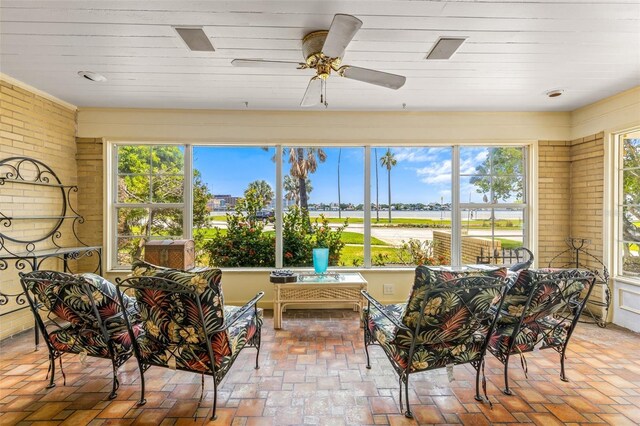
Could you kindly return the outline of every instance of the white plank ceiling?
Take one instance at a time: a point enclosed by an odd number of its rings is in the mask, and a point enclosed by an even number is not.
[[[328,80],[327,93],[330,110],[403,110],[451,111],[569,111],[640,84],[640,0],[545,0],[369,1],[277,1],[77,0],[0,0],[0,71],[77,106],[114,107],[243,109],[277,110],[297,110],[312,71],[231,67],[233,58],[302,61],[301,38],[312,30],[328,29],[335,13],[353,14],[364,23],[347,49],[343,63],[405,75],[408,83],[396,91],[334,76]],[[202,26],[217,50],[212,53],[190,53],[171,26]],[[458,52],[448,61],[425,61],[425,56],[440,36],[468,37]],[[76,75],[80,70],[100,73],[109,81],[95,84]],[[564,96],[550,99],[544,93],[553,89],[564,89]]]

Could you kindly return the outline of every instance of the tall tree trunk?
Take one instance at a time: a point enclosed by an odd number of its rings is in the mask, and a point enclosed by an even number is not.
[[[305,216],[305,221],[309,230],[311,226],[310,219],[308,209],[308,199],[306,183],[306,177],[303,172],[303,175],[298,177],[299,180],[300,206],[302,214]],[[297,159],[300,165],[303,163],[304,157],[304,148],[297,148]]]
[[[375,169],[376,191],[376,222],[379,222],[379,191],[378,170],[378,163],[377,148],[374,148],[375,162]]]
[[[392,221],[391,210],[391,179],[390,174],[391,170],[392,169],[388,168],[388,205],[389,223],[393,222]]]
[[[341,152],[341,148],[339,149],[338,162],[338,170],[337,174],[338,184],[338,206],[339,218],[341,218],[341,200],[340,181],[340,170]]]

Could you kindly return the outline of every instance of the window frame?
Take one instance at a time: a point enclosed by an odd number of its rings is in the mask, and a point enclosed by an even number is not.
[[[537,179],[536,146],[534,141],[513,140],[509,141],[461,141],[417,144],[413,143],[406,144],[358,143],[354,141],[345,142],[346,147],[364,147],[364,260],[363,267],[346,267],[342,269],[365,269],[373,271],[395,271],[414,268],[382,267],[371,267],[371,148],[393,147],[396,145],[409,148],[444,147],[452,147],[452,177],[451,218],[452,222],[451,259],[451,266],[461,266],[461,212],[472,205],[476,208],[515,208],[523,210],[523,244],[534,251],[536,238],[532,237],[536,231],[536,205],[533,179]],[[275,216],[276,246],[276,268],[282,268],[282,181],[284,176],[282,154],[284,148],[291,146],[318,146],[318,144],[284,142],[275,144],[255,143],[234,143],[224,144],[199,141],[195,142],[107,140],[104,146],[105,170],[105,215],[104,219],[107,271],[119,272],[131,270],[129,265],[117,265],[117,208],[124,206],[129,207],[158,207],[153,203],[132,205],[117,202],[117,183],[118,179],[117,146],[128,145],[176,145],[184,147],[184,203],[162,204],[170,208],[183,207],[183,238],[192,238],[193,232],[192,212],[193,208],[193,146],[268,146],[276,149],[276,186],[275,190],[276,202]],[[461,203],[459,191],[460,179],[460,147],[523,147],[523,164],[524,194],[522,203],[483,204],[473,203]],[[273,269],[254,267],[226,268],[238,271],[244,270],[255,271]],[[326,147],[338,147],[343,144],[330,143]]]
[[[640,127],[636,127],[615,133],[613,140],[615,168],[616,173],[612,175],[615,176],[613,184],[614,190],[613,208],[614,214],[613,218],[614,222],[614,228],[615,242],[613,250],[613,256],[614,274],[615,278],[631,284],[640,285],[640,275],[633,275],[625,274],[623,263],[623,244],[630,242],[623,239],[623,231],[624,225],[622,217],[624,213],[624,207],[628,205],[624,201],[624,172],[627,170],[640,170],[639,168],[625,169],[624,164],[624,142],[625,136],[632,134],[636,134],[640,137]]]
[[[122,208],[139,208],[152,209],[165,208],[182,210],[182,225],[183,233],[182,238],[192,238],[192,217],[190,213],[193,208],[193,180],[192,157],[192,146],[182,143],[158,142],[114,142],[109,145],[111,162],[108,182],[110,190],[107,198],[109,205],[107,211],[109,216],[108,237],[107,251],[108,255],[108,271],[126,271],[131,269],[129,265],[120,265],[118,261],[118,243],[119,239],[117,221],[117,209]],[[118,201],[118,178],[121,174],[118,169],[118,146],[180,146],[184,148],[183,183],[184,187],[183,203],[153,203],[152,196],[147,203],[124,203]],[[150,166],[149,177],[154,175],[151,165]],[[150,191],[154,190],[151,179],[150,184]]]

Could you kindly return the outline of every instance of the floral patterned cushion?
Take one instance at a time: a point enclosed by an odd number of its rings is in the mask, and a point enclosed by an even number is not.
[[[262,310],[258,310],[258,316],[253,309],[248,311],[229,328],[222,329],[230,317],[241,308],[230,306],[224,306],[221,285],[221,272],[218,268],[195,272],[187,272],[169,269],[157,269],[134,262],[133,276],[160,277],[172,280],[176,285],[176,290],[190,290],[197,294],[176,292],[162,287],[154,288],[151,280],[151,287],[136,289],[140,320],[145,331],[145,335],[137,340],[140,347],[142,362],[157,365],[194,371],[209,372],[209,358],[204,330],[209,335],[219,377],[223,377],[238,353],[254,335],[262,323]],[[204,326],[199,314],[198,300],[202,309],[204,320]]]
[[[54,348],[61,352],[74,353],[86,353],[87,355],[105,358],[110,358],[109,348],[102,333],[98,331],[71,326],[69,327],[56,330],[49,333],[49,340]],[[116,358],[124,357],[127,358],[131,355],[131,350],[132,343],[126,326],[123,328],[109,333],[115,353]],[[139,337],[142,331],[139,324],[133,324],[134,336]]]
[[[481,359],[484,340],[486,336],[479,332],[474,332],[467,340],[447,343],[438,343],[427,345],[416,345],[411,363],[411,372],[415,372],[444,367],[448,364],[461,364]],[[405,369],[409,363],[409,347],[393,344],[395,326],[384,316],[374,318],[370,316],[366,326],[390,359],[394,360],[401,369]],[[397,312],[397,307],[403,305],[386,305],[387,312]],[[372,314],[378,310],[372,309]]]
[[[30,277],[42,279],[31,286],[39,302],[59,318],[75,326],[90,329],[96,329],[97,323],[91,300],[95,303],[100,318],[109,329],[113,327],[120,328],[123,323],[121,314],[121,309],[118,298],[116,286],[104,278],[95,274],[89,273],[74,275],[48,271],[37,271],[29,274]],[[135,301],[123,294],[126,310],[135,309]]]
[[[511,353],[531,351],[542,339],[544,347],[555,347],[562,346],[565,342],[571,322],[570,318],[558,319],[554,318],[554,314],[564,309],[567,305],[567,301],[576,298],[586,287],[588,283],[583,272],[575,270],[558,270],[543,269],[539,270],[524,270],[520,272],[516,281],[508,290],[502,308],[502,312],[498,320],[498,324],[491,337],[488,349],[497,356],[505,355],[508,350],[514,330],[522,317],[522,324],[517,336]],[[534,290],[529,307],[525,311],[527,300]]]
[[[438,288],[444,291],[432,293],[425,306],[419,336],[416,337],[416,344],[427,344],[465,342],[471,338],[473,333],[481,326],[474,321],[469,321],[471,314],[470,307],[482,304],[486,305],[487,310],[500,299],[500,291],[496,289],[483,289],[482,291],[456,292],[453,287],[450,292],[443,288],[443,283],[458,278],[473,276],[485,276],[504,279],[507,274],[506,268],[500,268],[489,270],[450,271],[445,269],[420,266],[416,268],[414,284],[409,298],[401,315],[401,323],[414,330],[417,325],[423,300],[433,290]],[[413,336],[413,332],[399,329],[394,336],[393,343],[400,346],[409,347]]]

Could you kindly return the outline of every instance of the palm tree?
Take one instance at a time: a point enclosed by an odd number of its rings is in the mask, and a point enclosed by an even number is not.
[[[338,206],[339,218],[341,218],[341,202],[340,181],[340,171],[341,151],[341,147],[339,150],[338,160],[337,173],[338,194]]]
[[[376,189],[376,222],[379,222],[379,190],[378,175],[378,171],[377,167],[375,167],[375,171]],[[378,161],[377,151],[377,148],[374,148],[375,161],[376,165]]]
[[[381,167],[386,167],[388,174],[388,201],[389,223],[393,222],[392,221],[391,214],[391,169],[397,164],[397,160],[395,158],[394,154],[388,149],[384,156],[381,157],[380,160]]]
[[[300,203],[300,207],[303,211],[308,212],[308,191],[306,187],[306,181],[310,173],[314,173],[317,169],[318,162],[323,163],[326,159],[326,153],[320,148],[291,148],[289,151],[290,175],[298,179]]]
[[[296,205],[300,206],[300,192],[299,181],[295,178],[290,175],[286,175],[284,178],[283,187],[285,191],[285,199],[294,201]],[[313,189],[310,179],[307,177],[305,180],[305,185],[307,193],[311,193]]]
[[[246,198],[251,192],[254,200],[255,199],[258,205],[257,208],[262,209],[268,206],[272,201],[274,196],[274,192],[270,185],[264,180],[257,180],[250,183],[244,193]]]

